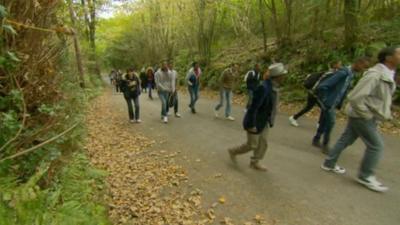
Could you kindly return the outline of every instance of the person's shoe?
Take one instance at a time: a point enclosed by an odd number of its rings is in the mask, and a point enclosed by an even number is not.
[[[142,120],[138,119],[137,121],[136,119],[136,123],[142,123]]]
[[[250,168],[251,168],[258,171],[266,172],[267,170],[267,168],[261,165],[257,162],[251,162],[250,164]]]
[[[166,125],[168,122],[168,117],[166,115],[163,119],[163,121]]]
[[[214,114],[217,119],[219,116],[219,111],[215,109],[214,110]]]
[[[389,190],[389,188],[385,186],[381,183],[378,181],[377,181],[375,176],[370,176],[367,178],[363,178],[359,177],[357,178],[357,182],[363,185],[369,189],[378,192],[385,192]]]
[[[313,138],[312,144],[314,147],[321,148],[322,146],[320,142],[320,140],[314,139]]]
[[[228,150],[229,155],[231,160],[234,164],[237,164],[236,154],[231,150]]]
[[[321,166],[321,169],[325,171],[337,173],[335,174],[344,174],[346,172],[345,168],[341,167],[337,165],[334,166],[334,168],[329,167],[325,166],[324,162]]]
[[[296,127],[300,126],[299,125],[297,121],[294,117],[295,116],[291,116],[290,118],[289,116],[289,121],[292,126]]]
[[[229,116],[225,118],[227,119],[225,120],[234,121],[235,121],[235,118],[231,116]]]
[[[136,121],[137,120],[132,120],[134,119],[130,120],[131,123],[135,123]]]
[[[191,107],[191,112],[194,114],[196,114],[196,111],[194,107],[192,109]]]
[[[177,118],[181,118],[181,115],[179,113],[175,113],[175,117]]]

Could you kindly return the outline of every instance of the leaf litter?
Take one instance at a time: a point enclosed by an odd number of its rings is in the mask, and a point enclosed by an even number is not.
[[[113,224],[124,225],[130,224],[135,225],[188,225],[217,224],[215,210],[217,203],[205,210],[202,203],[203,191],[190,185],[187,173],[183,167],[176,164],[174,158],[181,152],[172,152],[165,150],[154,151],[149,149],[157,142],[129,129],[129,124],[124,121],[120,121],[111,106],[111,99],[105,94],[94,100],[87,114],[86,122],[88,131],[86,146],[91,162],[94,166],[107,172],[106,180],[108,192],[105,198],[107,202],[109,217]],[[219,224],[234,224],[232,219],[223,215],[219,215],[224,218]],[[220,208],[226,202],[225,197],[221,197],[218,200]],[[266,224],[256,220],[256,224]],[[180,187],[186,185],[185,191]],[[241,224],[251,224],[249,221]],[[216,177],[222,177],[219,173]]]

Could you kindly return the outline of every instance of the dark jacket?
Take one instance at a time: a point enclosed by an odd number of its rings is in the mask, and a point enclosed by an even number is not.
[[[147,87],[147,83],[148,79],[146,73],[147,72],[142,71],[140,74],[141,86],[143,89]]]
[[[261,77],[259,71],[258,73],[254,70],[252,70],[248,72],[246,76],[246,85],[248,90],[253,90],[254,92],[257,88],[259,86]]]
[[[335,107],[340,107],[342,104],[351,85],[353,78],[353,73],[350,68],[344,67],[335,72],[335,73],[325,80],[318,84],[316,88],[316,93],[320,104],[323,109],[331,109]]]
[[[136,73],[135,75],[134,75],[130,78],[129,79],[127,74],[125,74],[122,79],[121,82],[121,89],[124,94],[124,96],[125,98],[130,97],[134,98],[139,96],[140,94],[140,80]]]
[[[252,102],[250,106],[245,115],[243,122],[243,126],[245,130],[255,127],[257,128],[257,134],[262,132],[267,126],[271,127],[273,126],[274,110],[276,106],[277,102],[277,93],[273,90],[273,86],[271,80],[266,80],[260,85],[256,88]]]

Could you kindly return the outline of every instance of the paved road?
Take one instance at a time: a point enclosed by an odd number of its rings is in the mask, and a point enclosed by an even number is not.
[[[215,211],[219,217],[229,216],[236,221],[247,221],[259,214],[276,224],[299,225],[400,225],[400,160],[399,138],[389,136],[385,137],[386,147],[384,157],[378,168],[378,177],[391,188],[386,194],[372,192],[360,186],[354,181],[364,148],[362,143],[358,142],[344,153],[339,163],[349,171],[345,176],[339,176],[321,171],[319,167],[324,157],[318,150],[310,146],[311,138],[315,130],[315,121],[303,118],[300,128],[290,127],[287,121],[288,115],[280,114],[277,119],[276,127],[271,130],[269,141],[269,149],[263,163],[268,166],[270,172],[264,173],[251,170],[248,166],[250,154],[239,158],[239,165],[235,166],[230,162],[226,150],[245,141],[245,134],[240,126],[244,110],[237,106],[232,108],[237,121],[231,122],[214,118],[212,108],[216,101],[202,98],[199,102],[197,115],[191,115],[187,107],[188,103],[187,96],[180,94],[182,119],[171,118],[169,125],[162,124],[160,120],[160,103],[158,99],[151,101],[145,96],[141,96],[142,118],[144,123],[130,127],[158,140],[166,140],[158,148],[180,151],[180,161],[188,170],[190,181],[194,187],[199,187],[204,193],[204,202],[207,208],[221,196],[226,197],[226,204]],[[121,95],[109,95],[114,101],[115,112],[121,115],[121,120],[127,119],[126,104]],[[338,125],[334,131],[334,140],[343,129],[343,125]]]

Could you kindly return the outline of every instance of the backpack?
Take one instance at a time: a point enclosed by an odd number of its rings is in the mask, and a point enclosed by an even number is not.
[[[310,90],[314,88],[314,87],[320,80],[325,73],[323,72],[315,72],[317,73],[312,73],[308,75],[307,76],[303,83],[303,86],[308,90]]]

